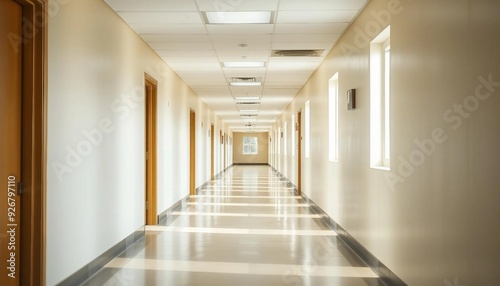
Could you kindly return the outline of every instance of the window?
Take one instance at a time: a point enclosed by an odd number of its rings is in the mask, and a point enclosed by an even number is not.
[[[245,155],[249,155],[258,154],[258,138],[256,137],[243,137],[243,154]]]
[[[305,104],[305,157],[308,158],[310,157],[310,101],[308,100]]]
[[[278,155],[281,155],[281,141],[282,143],[281,136],[281,127],[279,127],[278,130],[277,134],[278,142]]]
[[[334,162],[338,162],[338,126],[339,108],[338,83],[338,72],[329,80],[329,160]]]
[[[284,150],[284,155],[287,155],[287,122],[285,121],[283,130],[284,136],[283,134]]]
[[[390,43],[390,25],[371,42],[370,51],[370,143],[370,164],[372,168],[390,170],[390,140],[391,136],[390,131],[390,68],[391,64],[390,59],[391,54]]]

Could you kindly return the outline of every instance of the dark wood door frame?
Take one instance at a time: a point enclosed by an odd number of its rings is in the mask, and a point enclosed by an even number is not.
[[[190,168],[190,172],[189,185],[190,195],[196,195],[196,140],[196,115],[194,110],[190,110]]]
[[[20,77],[21,92],[16,96],[21,97],[20,113],[21,122],[18,130],[21,134],[19,167],[20,177],[22,181],[21,195],[17,196],[16,207],[20,209],[17,228],[16,246],[18,253],[15,268],[17,280],[13,284],[26,285],[45,285],[46,217],[46,145],[47,103],[46,99],[47,89],[47,18],[48,0],[1,0],[2,4],[11,5],[13,1],[20,9],[21,17],[18,17],[18,25],[23,29],[18,33],[13,31],[3,36],[3,41],[7,41],[12,49],[22,57],[22,71]],[[5,276],[0,279],[6,285],[11,285]],[[2,242],[2,248],[7,246]],[[1,249],[2,253],[8,249]],[[2,122],[3,125],[9,122]]]
[[[214,124],[211,124],[211,129],[210,133],[211,139],[210,138],[211,144],[211,163],[210,167],[211,177],[210,175],[211,180],[215,180],[214,175],[215,177],[214,170],[215,165],[214,167],[215,161],[214,163],[215,153],[215,139],[214,137],[215,133],[215,129]]]
[[[28,34],[21,35],[12,42],[23,54],[23,75],[22,84],[23,88],[22,121],[22,144],[21,175],[23,179],[23,192],[21,202],[21,247],[20,263],[17,268],[20,279],[20,285],[45,285],[46,229],[46,157],[47,91],[47,46],[48,0],[12,0],[23,6],[23,31]]]
[[[145,141],[146,148],[145,153],[146,174],[145,201],[145,216],[147,225],[155,225],[158,223],[157,214],[157,133],[157,87],[158,83],[155,79],[147,74],[145,74],[145,131],[146,136]]]
[[[299,111],[297,117],[297,133],[298,131],[297,137],[297,141],[298,145],[297,150],[297,156],[298,160],[297,167],[297,188],[298,194],[300,197],[302,189],[301,187],[302,185],[302,113],[303,112]]]

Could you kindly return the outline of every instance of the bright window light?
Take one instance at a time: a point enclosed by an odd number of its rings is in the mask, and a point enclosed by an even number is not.
[[[243,154],[245,155],[249,155],[258,154],[258,138],[256,137],[243,137]]]
[[[284,148],[284,155],[287,155],[287,122],[285,121],[283,130],[284,138],[283,136]]]
[[[261,68],[265,67],[265,62],[223,62],[223,67],[228,68]]]
[[[263,84],[260,82],[230,82],[230,85],[233,86],[260,86]]]
[[[390,25],[371,42],[370,49],[370,162],[371,168],[386,170],[390,170],[390,154],[391,150],[390,146]]]
[[[292,120],[291,125],[292,123],[291,142],[292,148],[291,150],[292,156],[295,156],[295,148],[296,150],[295,144],[296,146],[295,139],[295,134],[296,132],[295,127],[296,122],[295,115],[292,115]]]
[[[272,11],[254,12],[246,11],[248,12],[205,12],[207,24],[272,24]]]
[[[338,130],[339,126],[338,122],[339,114],[339,107],[338,84],[338,72],[329,80],[329,160],[333,162],[338,162]]]
[[[281,155],[281,127],[279,127],[278,130],[278,136],[277,134],[278,142],[278,155]]]
[[[305,158],[310,158],[310,101],[308,100],[305,104]]]

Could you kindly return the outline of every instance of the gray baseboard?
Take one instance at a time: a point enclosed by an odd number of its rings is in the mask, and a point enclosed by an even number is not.
[[[321,216],[323,222],[336,232],[339,238],[361,258],[380,278],[383,283],[388,286],[407,286],[407,284],[402,280],[385,265],[380,261],[360,243],[332,218],[312,200],[306,195],[302,193],[301,195],[303,200],[313,209],[313,211]],[[270,166],[271,168],[281,180],[286,181],[288,186],[294,188],[295,194],[298,194],[298,188],[274,167]]]
[[[91,277],[99,271],[108,263],[117,256],[145,236],[145,227],[143,226],[122,240],[102,254],[80,269],[56,285],[65,286],[70,286],[79,285]]]
[[[162,213],[158,215],[158,224],[160,224],[165,221],[170,217],[172,212],[182,209],[189,200],[190,196],[188,194],[187,196],[177,202],[170,207],[166,210],[162,212]]]

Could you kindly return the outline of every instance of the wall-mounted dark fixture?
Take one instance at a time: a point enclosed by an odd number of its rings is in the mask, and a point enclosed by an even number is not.
[[[355,109],[356,107],[356,91],[355,89],[351,89],[347,91],[347,109],[350,110]]]

